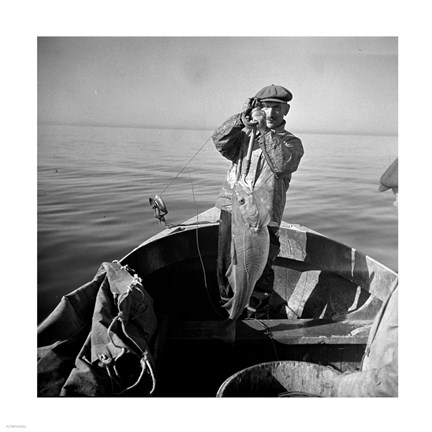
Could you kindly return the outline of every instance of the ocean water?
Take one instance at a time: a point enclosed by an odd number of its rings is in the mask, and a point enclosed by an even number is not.
[[[38,321],[44,319],[58,303],[62,296],[75,289],[92,278],[102,262],[121,258],[143,241],[165,228],[154,217],[148,198],[162,193],[169,212],[166,218],[169,223],[179,223],[213,206],[229,164],[214,148],[211,138],[212,131],[40,125],[38,129],[38,230],[37,245],[38,255],[37,294]],[[305,152],[298,171],[294,174],[288,194],[283,220],[305,226],[353,247],[374,258],[394,270],[398,271],[398,220],[392,192],[378,192],[378,181],[383,172],[397,156],[397,136],[324,135],[295,133],[302,139]]]

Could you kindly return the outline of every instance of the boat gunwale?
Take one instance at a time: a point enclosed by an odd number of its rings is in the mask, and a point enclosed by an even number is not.
[[[382,273],[388,276],[389,280],[387,288],[390,289],[390,287],[398,276],[396,272],[372,257],[344,243],[335,240],[314,230],[296,224],[292,224],[282,221],[279,226],[283,237],[283,233],[295,233],[304,234],[334,247],[351,253],[351,259],[358,261],[361,259],[367,263],[367,269],[369,269],[369,264],[376,269],[380,269]],[[144,241],[118,261],[123,263],[132,255],[136,253],[141,249],[149,245],[165,238],[182,234],[212,226],[216,227],[219,223],[219,209],[213,207],[200,213],[194,217],[187,220],[184,223],[167,228]],[[355,277],[355,264],[353,261],[352,265],[351,274],[334,270],[330,270],[365,289]],[[375,293],[366,288],[366,290],[383,301],[386,296],[386,291]],[[288,255],[279,255],[278,258],[283,258],[294,259],[296,258]],[[305,262],[305,257],[299,257],[298,261]]]

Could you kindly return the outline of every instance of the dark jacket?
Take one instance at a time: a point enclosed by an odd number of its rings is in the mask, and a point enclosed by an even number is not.
[[[249,172],[244,180],[254,187],[255,193],[261,198],[270,214],[271,221],[280,225],[286,201],[286,195],[291,179],[292,173],[296,171],[304,152],[301,141],[291,133],[285,130],[285,122],[276,129],[269,131],[263,135],[257,134],[254,144]],[[251,131],[245,128],[241,120],[241,113],[231,117],[218,128],[212,137],[217,150],[226,158],[232,161],[224,184],[215,205],[222,210],[232,212],[231,201],[232,187],[236,181],[239,170],[243,179],[245,172],[245,161]]]

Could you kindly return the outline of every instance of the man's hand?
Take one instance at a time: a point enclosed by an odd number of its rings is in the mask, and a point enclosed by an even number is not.
[[[263,134],[267,131],[266,116],[265,112],[259,108],[254,108],[251,112],[250,116],[252,120],[251,124],[252,123],[256,124],[256,126],[258,130],[261,134]]]
[[[257,107],[252,109],[250,107],[250,100],[244,103],[241,119],[246,128],[251,129],[257,128],[262,134],[267,131],[266,120],[266,115],[264,111]]]

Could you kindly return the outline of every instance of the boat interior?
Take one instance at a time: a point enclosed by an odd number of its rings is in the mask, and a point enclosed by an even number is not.
[[[226,378],[242,369],[258,363],[279,360],[305,361],[330,366],[340,371],[357,369],[360,365],[372,321],[396,276],[394,272],[355,250],[312,231],[286,224],[280,231],[281,250],[274,265],[275,276],[271,306],[270,319],[241,319],[234,323],[228,323],[226,311],[220,307],[216,275],[216,263],[218,227],[217,222],[201,226],[173,228],[155,239],[148,240],[120,261],[132,268],[142,279],[144,287],[153,299],[158,321],[158,333],[152,343],[156,365],[157,384],[154,396],[214,396]]]

